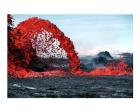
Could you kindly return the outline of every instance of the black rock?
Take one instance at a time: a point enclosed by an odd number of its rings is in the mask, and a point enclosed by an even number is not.
[[[98,76],[94,77],[88,76],[79,77],[77,76],[71,76],[68,74],[69,77],[50,77],[34,78],[30,78],[16,79],[8,78],[8,97],[11,98],[133,98],[133,77],[131,76]]]

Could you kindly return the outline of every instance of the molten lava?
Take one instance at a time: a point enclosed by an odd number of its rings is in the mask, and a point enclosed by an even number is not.
[[[68,37],[64,35],[64,33],[59,30],[56,25],[47,20],[41,19],[36,17],[30,18],[24,21],[19,24],[14,28],[13,27],[13,20],[12,16],[8,15],[8,72],[9,76],[14,77],[21,77],[19,78],[28,77],[32,77],[53,76],[63,76],[67,74],[67,73],[79,75],[86,75],[84,74],[96,76],[97,75],[119,75],[132,74],[132,69],[129,68],[127,64],[126,65],[122,59],[117,65],[108,65],[107,67],[103,68],[98,68],[89,72],[82,71],[80,68],[80,60],[76,52],[75,51],[74,46],[72,42]],[[66,55],[69,60],[69,71],[65,71],[64,69],[52,70],[40,72],[35,71],[29,68],[29,66],[31,59],[35,58],[37,63],[37,54],[41,56],[46,55],[44,56],[51,57],[61,57],[61,56],[66,53]]]
[[[133,69],[127,65],[124,61],[124,59],[121,59],[119,63],[118,64],[110,63],[109,64],[107,67],[103,68],[98,68],[94,70],[93,70],[88,74],[91,74],[95,76],[100,75],[132,75],[133,73]]]

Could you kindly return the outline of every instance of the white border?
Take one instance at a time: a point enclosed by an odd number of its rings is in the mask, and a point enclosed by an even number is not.
[[[140,19],[139,10],[140,4],[137,2],[140,0],[0,0],[0,56],[0,110],[2,112],[26,112],[62,112],[76,112],[74,111],[81,112],[95,112],[93,111],[102,112],[138,112],[140,111],[139,107],[140,101],[140,91],[139,87],[140,83],[140,65],[139,67],[140,59],[140,49],[139,45],[140,41],[139,42],[140,34]],[[7,43],[7,25],[6,20],[7,13],[22,14],[133,14],[134,16],[134,72],[134,98],[126,99],[95,99],[97,98],[89,99],[52,99],[48,98],[34,99],[8,99],[7,96]]]

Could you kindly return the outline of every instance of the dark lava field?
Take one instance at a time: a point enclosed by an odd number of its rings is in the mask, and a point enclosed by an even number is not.
[[[83,77],[77,76],[67,76],[63,77],[54,77],[26,78],[21,78],[23,79],[17,78],[8,78],[8,98],[133,98],[133,76],[87,76],[81,76]]]

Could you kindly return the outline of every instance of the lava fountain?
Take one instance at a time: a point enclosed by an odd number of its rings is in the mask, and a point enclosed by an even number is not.
[[[122,59],[119,64],[115,65],[110,65],[105,68],[98,68],[89,72],[83,71],[80,68],[80,60],[77,53],[76,52],[73,43],[64,33],[59,30],[59,28],[48,20],[41,19],[36,17],[30,18],[20,23],[14,28],[13,27],[13,19],[11,15],[8,15],[8,72],[9,76],[14,77],[18,77],[22,78],[27,77],[33,77],[54,76],[63,76],[67,74],[80,75],[93,75],[91,76],[100,75],[114,75],[112,74],[119,75],[132,74],[132,69],[128,68],[127,63],[126,65]],[[40,72],[37,72],[29,68],[30,61],[34,58],[37,63],[38,60],[37,55],[42,56],[44,55],[52,58],[53,57],[60,57],[60,58],[65,54],[66,56],[69,60],[69,70],[67,71],[63,69],[52,70]]]

